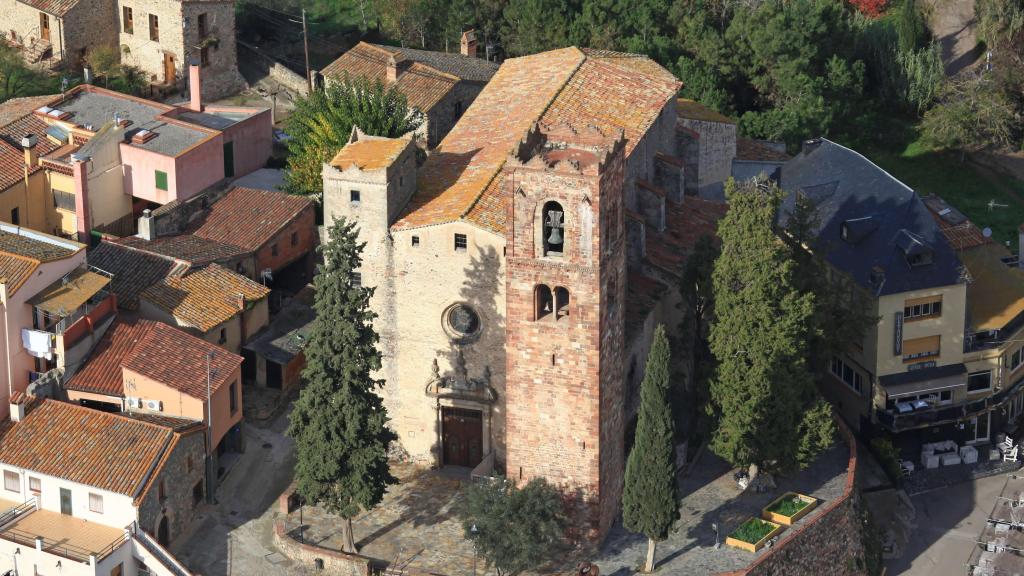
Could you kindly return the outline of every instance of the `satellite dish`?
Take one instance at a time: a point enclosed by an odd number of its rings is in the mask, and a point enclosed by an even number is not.
[[[992,235],[992,229],[989,227],[985,227],[982,231],[983,236],[986,238],[990,238]]]

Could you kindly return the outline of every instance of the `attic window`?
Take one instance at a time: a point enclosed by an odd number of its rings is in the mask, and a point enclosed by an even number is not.
[[[840,227],[840,235],[841,239],[851,244],[857,244],[877,229],[878,225],[877,221],[871,216],[844,220]]]
[[[895,244],[903,252],[907,262],[912,267],[917,267],[931,264],[933,260],[933,250],[931,246],[925,242],[923,238],[905,229],[901,229],[897,234],[895,240]]]

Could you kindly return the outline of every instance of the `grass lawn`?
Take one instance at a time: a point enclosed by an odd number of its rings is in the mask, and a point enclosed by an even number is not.
[[[738,527],[729,537],[748,543],[755,544],[774,530],[776,526],[763,520],[756,518],[751,518]]]
[[[915,127],[906,120],[895,118],[874,119],[874,125],[864,128],[856,138],[840,138],[840,142],[860,152],[921,195],[936,194],[964,213],[979,228],[990,227],[993,231],[993,238],[1003,243],[1009,240],[1011,249],[1016,251],[1019,225],[1024,222],[1024,182],[976,165],[967,160],[962,162],[959,153],[936,151],[923,144]],[[989,207],[990,202],[1003,206]]]
[[[793,497],[781,499],[768,508],[766,510],[783,516],[792,517],[800,511],[807,507],[810,504],[797,496],[793,496]]]

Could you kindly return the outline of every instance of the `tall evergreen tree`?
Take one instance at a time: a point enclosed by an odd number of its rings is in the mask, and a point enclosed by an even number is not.
[[[665,539],[672,523],[679,518],[674,449],[674,421],[670,400],[670,349],[663,325],[659,325],[655,331],[640,392],[641,401],[634,445],[627,460],[623,498],[623,524],[627,529],[648,536],[648,549],[644,571],[652,573],[655,563],[656,541]]]
[[[304,351],[307,363],[303,373],[305,384],[291,414],[288,435],[296,441],[295,479],[297,492],[305,501],[316,503],[344,519],[342,526],[344,552],[355,552],[351,519],[362,510],[370,509],[381,501],[387,486],[398,481],[390,474],[387,457],[388,445],[397,438],[387,425],[388,415],[377,390],[384,384],[372,374],[381,367],[381,356],[376,346],[379,337],[371,325],[376,314],[369,309],[373,289],[355,284],[353,272],[360,267],[363,245],[357,241],[357,230],[353,223],[335,219],[329,230],[330,241],[322,246],[324,262],[314,279],[316,319]]]
[[[778,188],[766,182],[737,184],[731,178],[725,187],[729,210],[717,228],[723,247],[713,272],[716,319],[711,328],[711,349],[719,364],[711,383],[711,411],[717,418],[717,427],[711,445],[714,452],[738,467],[757,463],[762,469],[777,470],[797,467],[802,431],[796,424],[802,422],[805,408],[817,400],[812,377],[807,365],[811,321],[814,313],[814,294],[801,293],[794,280],[796,264],[787,245],[778,241],[775,231],[775,219],[782,195]]]
[[[365,133],[376,136],[397,137],[417,128],[422,121],[422,116],[408,108],[406,97],[393,86],[385,87],[380,81],[372,83],[362,77],[351,78],[346,76],[342,81],[329,83],[324,90],[315,90],[307,96],[296,101],[295,108],[287,123],[289,157],[286,175],[286,190],[294,194],[320,196],[322,192],[322,166],[346,144],[354,126],[358,126]]]

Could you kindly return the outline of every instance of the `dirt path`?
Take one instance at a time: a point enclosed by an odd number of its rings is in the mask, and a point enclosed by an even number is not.
[[[940,44],[947,76],[953,76],[977,60],[981,56],[974,28],[974,0],[925,0],[930,13],[930,26],[933,34]]]

